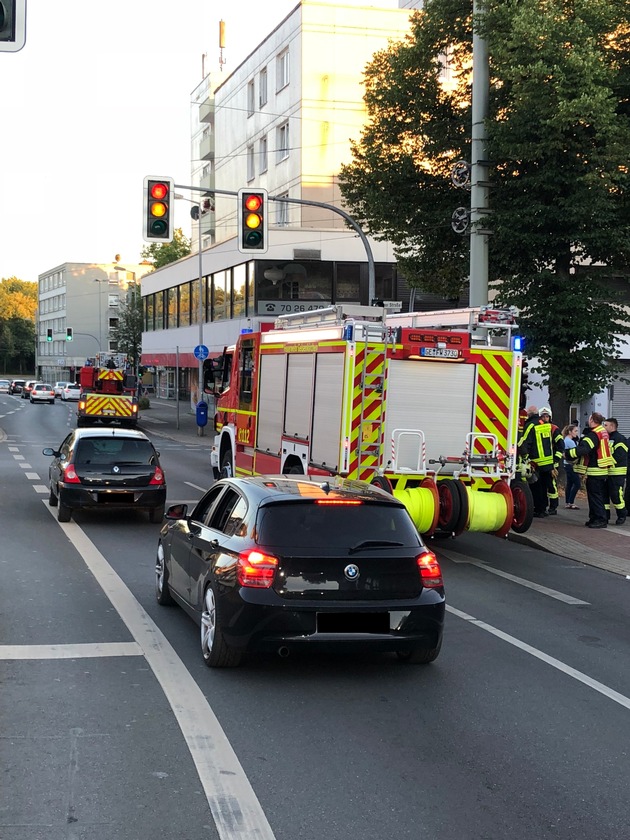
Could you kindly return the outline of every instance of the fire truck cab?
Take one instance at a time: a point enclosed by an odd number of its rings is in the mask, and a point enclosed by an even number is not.
[[[516,312],[488,307],[391,315],[376,307],[338,305],[314,312],[280,316],[271,331],[244,333],[209,370],[210,389],[216,397],[215,438],[210,461],[216,475],[292,474],[339,475],[377,484],[404,502],[422,535],[442,532],[455,535],[469,529],[505,536],[511,528],[523,532],[532,524],[533,505],[528,485],[516,477],[516,458],[522,354],[515,348]]]
[[[126,356],[122,354],[101,354],[96,355],[93,364],[84,365],[80,370],[79,381],[81,392],[77,408],[77,427],[98,423],[109,424],[116,422],[127,427],[136,427],[138,418],[137,378],[126,370]]]

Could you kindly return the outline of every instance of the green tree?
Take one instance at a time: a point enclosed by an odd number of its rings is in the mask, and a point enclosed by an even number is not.
[[[35,327],[35,315],[37,308],[37,283],[22,281],[14,276],[0,280],[0,356],[3,373],[26,373],[34,370]]]
[[[191,254],[190,240],[183,233],[181,228],[174,229],[174,237],[172,241],[168,243],[163,243],[153,242],[145,247],[141,253],[142,258],[150,261],[156,270]]]
[[[627,270],[630,259],[630,188],[627,151],[630,144],[629,49],[626,0],[486,0],[482,24],[492,58],[488,156],[492,163],[490,275],[499,303],[518,305],[530,355],[538,356],[557,418],[565,417],[568,404],[598,390],[611,380],[618,369],[614,358],[625,313],[594,263],[604,263],[609,273]],[[352,147],[353,162],[341,169],[340,186],[351,211],[373,233],[394,242],[401,269],[413,285],[452,298],[466,289],[470,239],[456,236],[450,229],[451,212],[468,198],[451,184],[451,165],[470,156],[470,95],[472,48],[472,3],[459,0],[431,0],[413,17],[409,38],[377,54],[367,69],[365,99],[369,120],[360,141]]]
[[[139,286],[130,285],[126,300],[121,303],[118,310],[118,325],[111,330],[111,336],[117,342],[118,352],[126,354],[135,372],[138,368],[142,350],[142,334],[144,323],[143,307]]]

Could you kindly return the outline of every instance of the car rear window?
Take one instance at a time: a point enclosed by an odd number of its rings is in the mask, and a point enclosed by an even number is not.
[[[391,504],[363,503],[356,505],[331,505],[299,502],[301,503],[271,504],[260,508],[257,521],[258,543],[281,548],[322,546],[347,548],[365,541],[386,541],[399,542],[406,546],[417,546],[421,544],[416,530],[406,510]]]
[[[121,463],[150,465],[157,464],[156,452],[149,441],[114,438],[101,438],[97,439],[87,439],[79,441],[74,458],[77,464],[94,464]]]

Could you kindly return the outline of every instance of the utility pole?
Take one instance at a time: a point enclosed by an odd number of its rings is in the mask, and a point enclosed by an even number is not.
[[[488,116],[489,88],[489,64],[487,42],[478,33],[476,22],[480,13],[480,0],[473,0],[473,62],[472,85],[472,109],[470,223],[471,227],[470,240],[470,282],[469,302],[470,306],[482,306],[488,304],[488,276],[489,272],[488,247],[489,232],[484,229],[483,224],[489,212],[488,189],[488,168],[485,121]]]

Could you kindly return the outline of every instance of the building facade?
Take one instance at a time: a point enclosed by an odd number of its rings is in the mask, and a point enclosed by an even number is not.
[[[147,263],[121,266],[117,263],[78,263],[66,262],[38,275],[38,308],[36,318],[36,374],[42,381],[51,382],[73,379],[78,369],[99,352],[115,352],[117,348],[110,333],[118,324],[118,308],[129,292],[152,267]],[[67,340],[70,329],[72,340]]]

